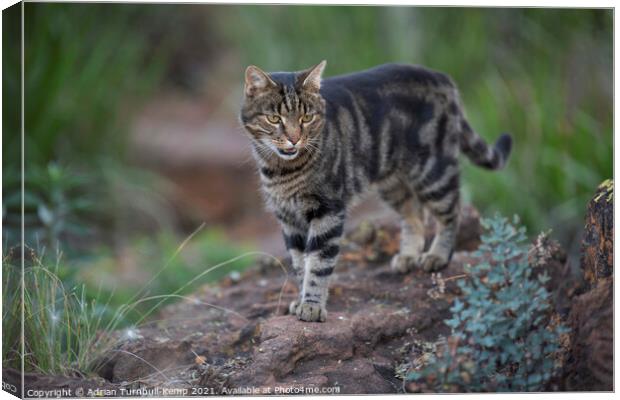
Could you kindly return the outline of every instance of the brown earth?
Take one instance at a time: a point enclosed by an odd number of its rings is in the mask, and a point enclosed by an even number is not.
[[[389,261],[398,248],[398,228],[394,225],[379,228],[365,222],[345,240],[342,255],[331,285],[328,320],[324,323],[304,323],[285,313],[289,302],[297,297],[297,289],[288,274],[287,263],[276,259],[265,260],[239,277],[229,277],[216,286],[205,286],[189,299],[165,308],[155,320],[133,331],[117,332],[121,343],[103,358],[99,374],[106,380],[100,386],[128,389],[146,388],[150,390],[184,388],[191,394],[227,393],[249,387],[274,393],[278,390],[332,390],[341,393],[397,393],[403,391],[403,380],[397,377],[399,366],[422,354],[424,347],[449,333],[442,321],[448,317],[448,308],[457,291],[456,280],[463,278],[463,263],[472,259],[467,251],[477,247],[480,230],[477,212],[467,207],[459,237],[458,250],[448,268],[435,276],[418,270],[404,276],[390,270]],[[57,377],[55,385],[73,385],[75,379]],[[39,387],[40,380],[28,379],[27,388]],[[47,385],[54,381],[54,377],[44,377]]]

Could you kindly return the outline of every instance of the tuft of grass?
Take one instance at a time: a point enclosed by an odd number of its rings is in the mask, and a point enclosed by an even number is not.
[[[112,343],[107,335],[101,335],[104,319],[104,308],[95,300],[87,300],[84,284],[68,288],[57,275],[60,265],[60,256],[53,265],[48,265],[31,250],[29,250],[30,263],[23,271],[24,295],[22,302],[21,266],[15,264],[10,256],[3,257],[3,365],[19,369],[21,365],[21,315],[22,303],[24,310],[24,363],[26,371],[70,375],[81,374],[91,370],[94,360],[105,349],[109,349]]]
[[[2,330],[3,334],[2,343],[2,354],[3,366],[13,366],[21,369],[21,305],[20,301],[21,297],[21,288],[20,267],[14,265],[11,261],[12,257],[12,253],[19,250],[15,248],[8,252],[9,255],[3,255],[2,264]]]

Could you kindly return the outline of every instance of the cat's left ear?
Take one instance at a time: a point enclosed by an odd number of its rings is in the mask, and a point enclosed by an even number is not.
[[[306,89],[306,90],[318,92],[320,88],[321,84],[322,75],[326,65],[326,60],[323,60],[317,65],[302,72],[299,78],[302,88]]]

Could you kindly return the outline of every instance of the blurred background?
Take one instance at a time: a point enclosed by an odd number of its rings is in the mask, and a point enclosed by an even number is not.
[[[25,3],[25,222],[29,259],[51,267],[67,287],[84,284],[87,298],[95,299],[103,314],[126,302],[162,268],[168,266],[144,291],[150,295],[169,294],[182,287],[186,293],[202,283],[232,276],[253,263],[253,256],[243,257],[189,285],[185,285],[208,267],[255,249],[282,256],[284,249],[276,222],[263,208],[248,142],[237,120],[245,66],[253,63],[268,71],[302,69],[327,59],[326,76],[355,71],[392,61],[419,64],[448,73],[457,82],[472,126],[490,142],[504,131],[515,136],[515,151],[505,170],[493,174],[464,163],[463,196],[486,216],[518,214],[532,236],[549,228],[573,257],[577,257],[586,204],[601,181],[612,176],[612,10],[287,6],[252,6]],[[20,205],[19,102],[4,100],[3,171],[3,231],[6,266],[12,263],[11,247],[19,241]],[[4,99],[19,99],[19,64],[4,63]],[[370,198],[355,214],[349,228],[362,218],[388,219],[394,217]],[[18,32],[18,13],[3,12],[3,27]],[[5,59],[19,56],[19,43],[4,42]],[[140,318],[127,314],[126,325]]]

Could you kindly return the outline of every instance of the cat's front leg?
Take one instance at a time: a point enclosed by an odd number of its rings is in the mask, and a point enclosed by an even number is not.
[[[301,301],[301,296],[303,284],[304,272],[304,252],[306,247],[307,237],[307,229],[294,221],[289,219],[280,217],[279,219],[281,224],[284,241],[288,252],[291,257],[291,264],[299,292],[299,296],[297,300],[292,301],[289,307],[289,314],[296,314],[296,311]]]
[[[327,316],[326,305],[328,293],[329,280],[336,264],[340,249],[340,242],[343,231],[344,219],[344,210],[332,210],[331,212],[316,216],[310,220],[310,227],[305,250],[304,273],[301,296],[301,302],[296,310],[297,317],[303,321],[318,322],[324,322]]]

